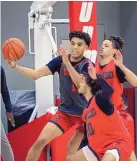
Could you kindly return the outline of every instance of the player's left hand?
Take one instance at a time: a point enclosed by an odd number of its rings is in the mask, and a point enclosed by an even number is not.
[[[96,70],[91,61],[89,61],[88,72],[91,78],[93,79],[97,79]]]
[[[15,122],[14,117],[12,112],[6,112],[7,119],[8,119],[13,127],[15,127]]]
[[[69,62],[69,61],[68,57],[67,52],[63,45],[61,44],[59,49],[58,47],[57,54],[58,56],[62,56],[62,60],[65,65]]]
[[[114,60],[116,65],[119,66],[123,65],[123,57],[120,51],[118,50],[115,54],[115,58],[112,60]]]

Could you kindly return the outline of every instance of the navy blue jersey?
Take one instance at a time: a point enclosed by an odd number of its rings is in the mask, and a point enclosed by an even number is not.
[[[81,116],[84,108],[87,106],[87,102],[84,96],[79,94],[77,89],[74,83],[73,83],[66,66],[65,65],[62,60],[62,58],[63,57],[59,56],[50,61],[47,65],[50,70],[52,73],[53,75],[56,71],[57,72],[59,73],[60,87],[61,105],[60,103],[59,110],[61,111],[68,114],[77,115]],[[72,65],[78,73],[88,73],[88,62],[89,60],[87,58],[83,57],[83,58],[81,61],[77,62],[72,62],[70,61]]]
[[[8,86],[7,85],[5,72],[2,66],[0,66],[1,70],[1,93],[3,100],[3,101],[5,105],[6,111],[8,112],[12,112],[12,106],[9,93]]]

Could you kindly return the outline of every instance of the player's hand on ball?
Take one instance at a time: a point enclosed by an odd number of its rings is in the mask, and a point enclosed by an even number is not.
[[[10,67],[13,68],[16,66],[15,60],[11,57],[7,60],[7,61]]]

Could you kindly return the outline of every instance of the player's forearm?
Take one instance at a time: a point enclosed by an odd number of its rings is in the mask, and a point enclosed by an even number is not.
[[[36,71],[30,68],[24,67],[17,65],[16,65],[14,69],[25,76],[34,80],[38,78],[37,77]]]
[[[4,104],[5,104],[6,111],[8,112],[12,112],[12,106],[10,98],[9,91],[1,91],[2,96]]]
[[[98,77],[96,80],[97,84],[103,89],[102,96],[104,99],[109,99],[112,95],[114,91],[112,87],[102,78]]]
[[[132,86],[137,87],[137,76],[130,70],[124,65],[122,64],[123,65],[119,66],[122,71],[124,72],[126,80],[132,85]]]
[[[68,71],[72,80],[78,89],[80,85],[80,84],[82,81],[82,79],[80,75],[74,68],[69,61],[66,65]]]
[[[5,107],[7,112],[11,112],[12,110],[12,106],[10,98],[10,96],[8,88],[6,79],[5,72],[1,73],[2,75],[1,79],[2,77],[1,82],[1,92],[4,104],[5,104]]]

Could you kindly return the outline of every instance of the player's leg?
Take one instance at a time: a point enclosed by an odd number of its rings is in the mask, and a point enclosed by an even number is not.
[[[102,161],[120,161],[118,160],[117,160],[115,156],[114,155],[110,153],[106,153],[101,160]]]
[[[29,151],[27,155],[26,161],[37,161],[39,157],[41,152],[46,145],[55,138],[63,133],[59,127],[53,123],[49,122],[48,122],[43,129],[38,138],[32,146]]]
[[[0,119],[1,134],[1,152],[0,152],[4,161],[14,161],[14,157],[12,149],[8,140],[6,136],[6,134],[2,123]]]
[[[74,154],[70,154],[67,158],[66,161],[98,161],[98,160],[94,153],[87,147],[89,146],[86,146],[84,147],[75,153]]]
[[[133,151],[129,159],[127,160],[130,161],[137,161],[137,159],[134,151]]]
[[[115,161],[136,161],[135,155],[133,151],[132,140],[130,136],[129,138],[127,138],[121,141],[117,142],[115,142],[108,147],[104,155],[104,156],[101,161],[108,161],[106,160]],[[108,155],[111,154],[110,156]]]
[[[74,153],[78,150],[80,144],[84,134],[78,130],[76,130],[73,136],[68,143],[67,150],[67,156]]]
[[[69,122],[65,121],[67,120],[67,115],[66,115],[59,111],[58,110],[54,116],[52,116],[52,117],[47,124],[46,124],[38,138],[32,146],[29,151],[27,156],[26,161],[37,161],[43,148],[51,141],[58,136],[59,136],[69,129]]]
[[[76,153],[68,155],[66,161],[87,161],[87,160],[82,150],[77,151]]]
[[[80,146],[80,145],[83,138],[85,129],[85,125],[81,117],[72,116],[71,119],[72,120],[74,125],[78,125],[77,126],[76,130],[74,134],[68,143],[67,148],[67,156],[70,154],[74,153],[80,149],[83,149],[78,147]],[[86,143],[85,147],[87,145]]]
[[[78,150],[83,148],[83,147],[88,145],[88,140],[86,132],[84,132],[84,137],[83,137],[79,147]]]
[[[114,148],[113,145],[111,149],[111,145],[109,148],[110,149],[106,151],[102,159],[100,160],[103,161],[109,161],[107,160],[112,161],[117,161],[122,160],[123,161],[123,156],[120,155],[124,155],[123,151],[121,154],[121,149],[120,151],[119,147],[115,146]]]
[[[71,154],[67,157],[66,161],[97,161],[100,159],[94,154],[95,153],[91,151],[88,147],[89,146],[86,146],[76,152],[75,154]]]
[[[134,121],[132,116],[124,110],[125,106],[124,103],[119,111],[119,113],[123,121],[131,136],[133,143],[133,147],[135,148],[134,132]]]

